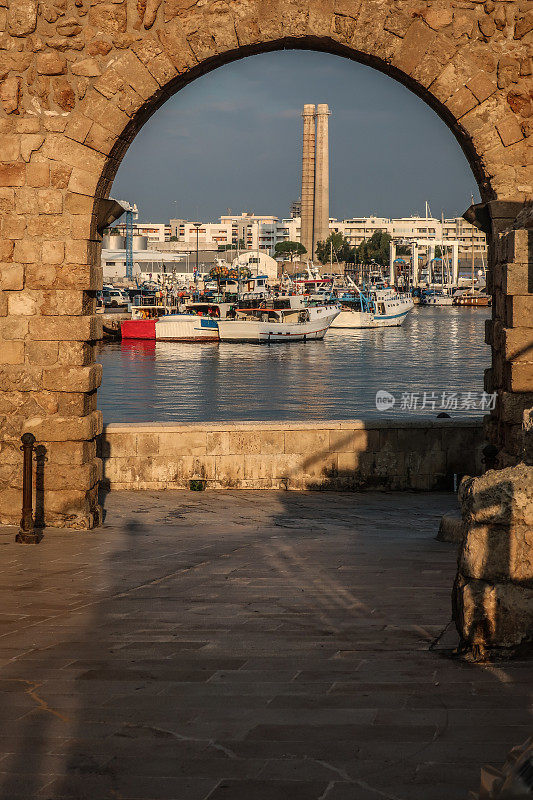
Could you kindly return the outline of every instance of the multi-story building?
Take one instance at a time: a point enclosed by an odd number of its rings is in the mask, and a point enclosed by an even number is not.
[[[276,243],[284,241],[301,241],[301,216],[293,216],[281,220],[273,215],[261,215],[244,211],[237,215],[222,215],[219,222],[194,222],[182,219],[171,219],[169,225],[158,223],[134,223],[134,233],[147,237],[149,246],[173,239],[172,248],[180,252],[191,253],[198,249],[204,251],[216,251],[221,248],[230,246],[238,250],[259,251],[274,256]],[[330,218],[329,229],[343,234],[352,246],[357,246],[377,232],[387,232],[397,244],[419,241],[422,253],[431,241],[436,243],[459,242],[458,259],[470,258],[473,244],[475,257],[478,261],[486,256],[486,236],[461,217],[440,219],[429,216],[412,216],[393,219],[372,215],[367,217],[355,217],[342,220]],[[125,235],[125,223],[115,226]]]
[[[225,245],[232,245],[232,225],[224,222],[212,223],[203,222],[198,224],[182,219],[170,219],[171,235],[177,242],[181,249],[185,252],[192,252],[196,250],[197,244],[200,250],[216,250]]]
[[[135,222],[133,225],[134,235],[147,237],[149,243],[158,242],[164,242],[169,240],[171,235],[171,228],[170,224],[160,223],[151,223],[153,222],[143,223]],[[118,229],[122,236],[126,236],[126,224],[124,221],[113,226],[114,229]]]
[[[461,217],[446,219],[439,219],[432,217],[419,217],[415,216],[391,219],[372,216],[355,218],[340,221],[336,220],[330,220],[330,229],[334,230],[343,234],[352,246],[357,246],[369,238],[377,231],[388,233],[395,242],[418,240],[435,240],[436,242],[459,241],[459,258],[465,258],[472,253],[472,238],[474,242],[474,253],[476,258],[485,257],[487,248],[485,234],[473,226]]]

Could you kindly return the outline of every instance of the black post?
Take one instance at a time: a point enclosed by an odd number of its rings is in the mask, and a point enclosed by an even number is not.
[[[38,543],[42,537],[40,533],[34,529],[33,509],[32,496],[33,492],[32,467],[33,447],[36,440],[33,434],[27,432],[21,438],[22,444],[21,449],[23,453],[23,495],[22,514],[19,533],[16,536],[16,541],[22,543]]]

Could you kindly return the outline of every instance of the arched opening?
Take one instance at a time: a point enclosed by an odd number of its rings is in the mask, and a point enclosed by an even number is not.
[[[250,408],[254,403],[246,405],[243,392],[232,394],[235,381],[234,369],[238,361],[234,362],[235,353],[223,361],[218,355],[208,362],[206,356],[202,355],[201,363],[195,373],[196,384],[191,388],[191,382],[186,380],[182,383],[177,369],[173,370],[173,381],[179,380],[178,386],[184,390],[173,392],[169,384],[167,388],[168,403],[160,395],[157,399],[157,410],[150,408],[137,414],[135,418],[140,421],[153,420],[153,412],[162,414],[160,420],[178,422],[216,422],[244,420],[267,421],[285,419],[275,402],[270,416],[262,416],[263,409]],[[415,358],[410,344],[403,339],[389,335],[382,340],[385,350],[374,342],[363,341],[360,348],[358,342],[354,342],[354,349],[361,356],[361,360],[352,365],[352,373],[357,375],[364,371],[371,373],[375,378],[365,399],[367,405],[373,404],[375,414],[374,399],[384,380],[382,372],[379,368],[379,360],[390,347],[392,352],[398,347],[403,345],[406,349],[400,353],[396,350],[396,359],[410,366],[401,381],[394,381],[394,389],[398,396],[399,402],[402,392],[402,380],[406,391],[414,377],[415,384],[409,387],[420,393],[420,402],[427,387],[434,386],[440,389],[456,386],[458,376],[464,371],[464,363],[457,363],[455,372],[452,364],[446,387],[427,377],[426,351],[432,349],[436,338],[444,342],[451,336],[457,340],[462,336],[455,323],[449,327],[442,317],[439,321],[439,330],[428,336],[424,336],[423,326],[421,326],[417,347],[421,348]],[[287,402],[292,404],[294,412],[290,418],[291,421],[316,419],[317,415],[323,418],[348,419],[360,418],[361,411],[360,406],[353,406],[346,402],[346,398],[357,397],[357,387],[350,384],[346,385],[341,394],[330,400],[330,404],[327,408],[331,409],[331,404],[336,402],[338,407],[333,414],[322,407],[310,385],[297,385],[298,373],[302,373],[302,379],[310,374],[316,375],[318,384],[327,388],[330,363],[319,365],[307,352],[305,358],[300,352],[292,359],[291,374],[292,394],[287,398]],[[171,81],[165,88],[165,97],[159,96],[151,101],[150,107],[143,107],[129,125],[126,132],[111,152],[110,160],[104,174],[107,182],[111,174],[116,175],[117,168],[125,154],[125,146],[152,115],[163,103],[187,84],[193,89],[193,81],[201,74],[206,74],[219,66],[249,55],[249,50],[228,53],[223,59],[212,59],[202,71],[196,70],[185,79]],[[223,398],[216,416],[211,416],[206,411],[202,416],[197,414],[203,398],[211,394],[213,379],[218,370],[222,374],[225,388],[222,392]],[[479,350],[480,359],[477,354],[472,360],[477,369],[475,386],[481,393],[482,383],[482,375],[481,371],[483,344],[483,320],[478,313],[476,322],[467,332],[471,344]],[[127,414],[120,417],[120,397],[129,394],[127,389],[129,378],[126,374],[106,410],[110,412],[105,421],[117,422],[127,418]],[[267,389],[269,370],[273,370],[275,375],[279,374],[279,363],[270,364],[259,374],[248,377],[254,386],[261,387],[257,392],[267,401],[271,400]],[[392,81],[388,81],[382,61],[365,58],[358,58],[352,54],[350,61],[357,60],[374,71],[378,67],[382,85],[386,84],[392,87],[392,92],[398,90],[403,98],[405,93]],[[481,168],[481,162],[475,155],[470,141],[464,130],[454,122],[452,128],[463,148],[470,156],[470,164],[476,164],[478,175]],[[342,57],[346,56],[347,49],[342,47],[339,53],[336,48],[322,46],[318,49],[324,54],[324,61],[319,62],[325,66],[331,62],[329,58],[333,52]],[[178,358],[175,344],[166,348],[168,352],[164,353],[163,346],[159,348],[159,358],[163,362]],[[298,161],[299,157],[300,119],[295,119],[293,135],[294,139],[293,150]],[[276,57],[275,50],[288,49],[292,43],[287,42],[279,43],[267,48]],[[128,355],[124,360],[125,373],[136,366],[135,360]],[[440,107],[440,115],[450,125],[451,112],[445,107]],[[296,49],[309,51],[314,48],[311,42],[299,42]],[[353,80],[357,82],[358,71],[344,57],[342,63],[353,70]],[[188,396],[188,392],[193,392],[190,404],[186,406],[179,405],[181,399]],[[147,370],[151,369],[153,349],[151,348],[145,363]],[[406,76],[402,76],[402,84],[410,89],[414,82]],[[429,93],[425,92],[418,86],[417,95],[427,101]],[[308,398],[305,408],[298,404],[298,398]],[[447,135],[449,128],[441,127],[437,120],[435,125]],[[294,171],[297,184],[300,179],[299,166]],[[394,147],[393,136],[383,146]],[[119,378],[110,365],[109,372],[113,374],[113,381]],[[235,374],[246,374],[247,366],[242,371],[238,367]],[[432,104],[433,108],[442,106],[433,99]],[[406,213],[414,208],[412,204],[404,208]],[[213,125],[214,145],[216,137],[216,124]],[[433,404],[434,417],[440,408]],[[475,181],[471,181],[465,193],[466,195]],[[360,154],[353,152],[354,159],[361,158]],[[142,376],[143,364],[140,364],[139,376]],[[371,135],[371,129],[367,129],[367,136]],[[397,215],[401,215],[399,203]],[[208,192],[209,182],[204,185]],[[343,78],[352,73],[345,72]],[[170,410],[169,406],[174,406],[175,411]],[[385,357],[390,358],[392,353],[388,353]],[[474,410],[464,407],[463,411]],[[434,179],[439,180],[437,172]],[[111,161],[114,154],[118,157]],[[354,102],[351,97],[347,102]],[[191,350],[185,345],[184,350]],[[350,174],[350,167],[346,171]],[[444,410],[451,410],[449,406]],[[180,157],[178,150],[176,156]]]
[[[338,41],[304,37],[282,39],[253,46],[240,47],[206,59],[199,65],[188,70],[185,74],[177,76],[161,87],[139,108],[121,131],[117,133],[117,140],[110,152],[101,176],[96,193],[96,197],[105,197],[131,142],[142,127],[166,101],[187,84],[221,66],[246,57],[268,52],[293,49],[310,50],[337,55],[371,67],[383,73],[402,84],[419,97],[436,112],[445,123],[457,140],[470,166],[478,186],[481,198],[485,202],[495,197],[482,157],[476,150],[470,135],[456,118],[450,108],[438,100],[436,96],[407,73],[400,70],[376,55],[370,55],[342,45]]]

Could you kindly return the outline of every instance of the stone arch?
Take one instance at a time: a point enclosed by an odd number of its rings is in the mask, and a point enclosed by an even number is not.
[[[500,450],[500,465],[513,464],[524,456],[524,415],[533,403],[531,244],[527,206],[533,195],[533,102],[530,93],[532,67],[533,11],[528,0],[480,0],[452,5],[442,0],[209,0],[11,0],[0,0],[0,325],[1,425],[0,522],[17,523],[20,506],[20,434],[29,428],[48,449],[45,494],[48,523],[87,529],[98,523],[97,486],[102,471],[95,444],[102,425],[95,399],[101,370],[94,362],[94,342],[100,337],[94,297],[101,280],[96,223],[100,200],[106,199],[122,156],[142,124],[177,89],[217,66],[243,56],[286,47],[325,50],[368,64],[398,79],[432,106],[456,136],[472,167],[485,204],[477,214],[491,237],[489,265],[495,312],[487,334],[493,350],[492,369],[487,372],[486,389],[499,391],[497,409],[487,423],[487,434]]]

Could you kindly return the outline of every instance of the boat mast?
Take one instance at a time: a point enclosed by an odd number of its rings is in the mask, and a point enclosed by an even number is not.
[[[474,282],[475,268],[474,245],[474,226],[472,222],[471,248],[472,252],[471,253],[471,269],[472,291],[472,295],[474,295]],[[473,194],[471,197],[472,205],[474,205],[474,199]]]

